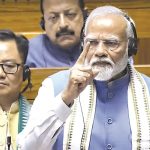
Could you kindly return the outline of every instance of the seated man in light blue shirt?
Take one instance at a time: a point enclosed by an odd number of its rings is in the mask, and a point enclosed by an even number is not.
[[[106,149],[125,150],[137,150],[150,149],[150,78],[142,74],[135,70],[134,66],[127,59],[137,53],[137,38],[135,25],[131,18],[123,11],[113,6],[103,6],[93,10],[86,21],[84,33],[85,34],[84,43],[84,49],[76,63],[70,70],[60,72],[44,80],[38,94],[31,111],[31,115],[26,128],[18,137],[18,146],[23,150],[33,149],[52,150],[102,150]]]
[[[41,24],[40,22],[42,28],[45,32],[45,34],[38,35],[38,36],[30,40],[29,45],[29,53],[27,59],[27,64],[31,67],[39,67],[37,68],[46,67],[69,67],[73,66],[76,61],[81,53],[82,49],[80,40],[82,32],[83,25],[87,15],[84,5],[84,0],[40,0],[40,7],[42,15],[41,22]]]

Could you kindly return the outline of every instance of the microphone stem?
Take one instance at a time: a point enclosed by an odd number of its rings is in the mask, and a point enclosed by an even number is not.
[[[7,136],[7,144],[8,150],[10,150],[11,142],[11,136]]]

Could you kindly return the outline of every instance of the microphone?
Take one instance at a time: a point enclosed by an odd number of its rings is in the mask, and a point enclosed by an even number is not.
[[[11,144],[11,136],[7,136],[7,149],[10,150]]]

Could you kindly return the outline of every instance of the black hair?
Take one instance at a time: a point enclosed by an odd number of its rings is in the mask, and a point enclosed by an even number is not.
[[[84,0],[78,0],[79,4],[80,7],[82,12],[84,12],[85,4],[84,5]],[[43,4],[44,0],[40,0],[40,9],[42,14],[44,14]]]
[[[17,35],[13,32],[10,30],[0,30],[0,41],[7,41],[14,40],[16,42],[17,48],[19,53],[22,58],[24,65],[25,63],[27,58],[29,46],[29,42],[27,38],[25,36],[21,35]]]

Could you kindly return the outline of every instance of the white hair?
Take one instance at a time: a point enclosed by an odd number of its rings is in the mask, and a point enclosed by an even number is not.
[[[85,24],[84,33],[86,37],[87,32],[87,28],[90,21],[94,18],[98,16],[100,16],[110,14],[115,14],[121,16],[123,16],[125,20],[127,23],[127,28],[126,30],[128,39],[130,37],[134,38],[134,32],[132,28],[131,21],[135,26],[135,24],[132,18],[127,15],[127,13],[126,13],[120,9],[113,6],[102,6],[100,7],[99,7],[93,10],[88,17]]]

